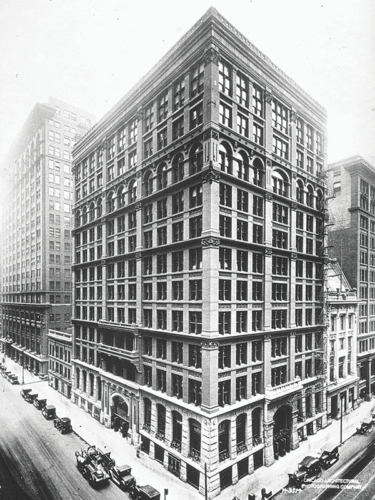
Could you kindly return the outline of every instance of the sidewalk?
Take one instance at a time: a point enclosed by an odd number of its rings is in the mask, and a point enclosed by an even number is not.
[[[56,406],[58,416],[71,418],[74,431],[85,441],[90,444],[111,452],[118,465],[127,464],[132,467],[132,473],[139,484],[150,484],[161,493],[161,499],[164,499],[164,487],[169,490],[166,500],[201,500],[205,497],[200,495],[196,489],[167,472],[160,463],[141,453],[140,459],[136,457],[136,449],[120,433],[106,428],[65,397],[48,385],[47,381],[42,381],[37,377],[25,370],[24,375],[25,385],[47,398],[49,404]],[[313,454],[320,449],[323,444],[340,441],[340,420],[334,420],[331,425],[311,436],[305,441],[301,442],[299,448],[276,461],[271,467],[262,467],[236,484],[224,490],[215,498],[219,500],[230,500],[236,496],[241,500],[247,500],[249,493],[256,494],[257,500],[261,498],[261,489],[266,488],[267,492],[271,490],[274,494],[285,487],[288,481],[288,474],[296,469],[299,462],[307,455]],[[370,416],[374,401],[363,402],[360,407],[343,417],[343,442],[347,441],[355,432],[361,419]],[[17,374],[21,383],[21,366],[7,358],[5,362],[10,371]],[[74,450],[72,450],[72,461],[74,458]]]
[[[231,488],[229,494],[229,489],[224,490],[217,498],[219,500],[225,500],[232,499],[235,495],[241,500],[247,500],[248,494],[252,493],[256,495],[257,500],[261,499],[261,489],[265,487],[267,492],[271,491],[275,494],[288,484],[288,473],[294,472],[297,468],[298,463],[307,455],[314,455],[325,443],[340,442],[340,420],[334,420],[332,424],[311,436],[305,441],[301,442],[299,448],[291,452],[280,458],[270,467],[262,467],[258,469],[251,475],[243,479]],[[371,409],[374,405],[374,400],[367,402],[363,402],[360,407],[343,417],[343,442],[347,441],[351,436],[355,433],[361,419],[371,415]]]
[[[139,459],[136,455],[136,448],[119,433],[106,428],[87,413],[58,392],[48,385],[48,381],[42,381],[30,372],[24,370],[24,385],[40,395],[47,399],[47,404],[55,405],[57,416],[62,417],[67,417],[71,419],[74,432],[83,440],[82,447],[87,447],[86,443],[94,445],[104,451],[111,451],[111,455],[116,461],[117,466],[125,464],[132,466],[132,474],[140,485],[150,484],[160,492],[162,500],[164,499],[164,488],[169,489],[165,500],[199,500],[203,498],[196,489],[167,472],[161,464],[142,453]],[[21,366],[6,357],[5,362],[8,369],[17,374],[21,384]],[[74,454],[76,450],[72,449],[72,460],[76,461]]]

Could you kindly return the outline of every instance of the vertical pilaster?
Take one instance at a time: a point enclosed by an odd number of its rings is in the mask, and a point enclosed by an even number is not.
[[[202,410],[209,413],[215,411],[218,406],[218,343],[211,341],[204,341],[202,345]]]
[[[264,384],[264,391],[271,383],[271,339],[270,335],[266,335],[264,338],[264,374],[263,378]]]
[[[270,466],[275,462],[273,444],[273,433],[274,421],[270,420],[264,422],[263,426],[264,440],[265,444],[264,451],[264,462],[266,466]]]

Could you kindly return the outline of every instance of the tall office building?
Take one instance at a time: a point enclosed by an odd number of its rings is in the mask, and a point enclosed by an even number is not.
[[[375,167],[359,156],[355,156],[329,165],[328,172],[329,183],[333,190],[334,197],[330,202],[330,208],[335,224],[329,232],[329,244],[330,254],[337,258],[351,286],[359,291],[357,351],[360,381],[359,382],[360,396],[365,399],[375,392],[375,223]]]
[[[205,480],[211,496],[263,465],[268,466],[326,424],[323,299],[324,259],[324,216],[325,110],[213,9],[209,10],[145,77],[79,141],[73,151],[75,183],[74,227],[73,400],[108,427],[122,430],[152,458],[161,462],[170,472],[205,492]]]
[[[71,170],[71,152],[76,136],[86,132],[93,122],[93,115],[51,97],[48,103],[35,105],[2,165],[7,178],[7,196],[2,201],[2,239],[1,244],[2,290],[1,310],[2,330],[0,339],[3,352],[43,378],[48,377],[47,335],[49,328],[65,332],[71,323],[71,214],[73,195],[73,184]]]

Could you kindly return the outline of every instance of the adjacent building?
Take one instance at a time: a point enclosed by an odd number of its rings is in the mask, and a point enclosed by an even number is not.
[[[48,357],[49,359],[48,374],[49,385],[69,399],[71,398],[72,391],[71,378],[71,365],[72,343],[72,336],[71,327],[65,332],[50,329],[48,333]]]
[[[358,302],[356,290],[352,289],[337,260],[333,259],[328,261],[326,266],[327,310],[329,321],[329,327],[326,356],[328,361],[327,372],[327,413],[328,421],[341,417],[358,406],[359,400],[359,377],[357,373],[357,316]]]
[[[358,325],[357,348],[360,398],[368,398],[375,390],[375,217],[375,167],[359,156],[355,156],[329,165],[328,172],[328,180],[333,190],[334,197],[329,204],[335,223],[329,230],[329,254],[337,259],[352,288],[358,290]]]
[[[73,352],[72,356],[73,400],[108,427],[127,429],[134,443],[174,474],[205,493],[205,481],[212,496],[264,465],[270,466],[276,459],[299,446],[298,442],[327,424],[325,384],[324,254],[325,188],[322,175],[325,165],[326,111],[232,26],[214,9],[210,9],[146,76],[78,142],[73,150],[75,187],[74,222]]]
[[[93,122],[93,115],[51,97],[49,102],[36,104],[6,157],[3,168],[7,178],[8,195],[2,202],[2,237],[1,246],[2,292],[1,307],[2,329],[0,340],[3,352],[43,378],[48,378],[48,357],[47,334],[50,328],[65,332],[71,323],[71,231],[73,188],[71,169],[71,152],[76,136],[86,132]]]

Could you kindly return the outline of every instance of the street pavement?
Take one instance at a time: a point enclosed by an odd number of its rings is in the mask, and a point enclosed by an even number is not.
[[[58,416],[71,418],[74,431],[88,444],[95,445],[104,451],[111,451],[111,455],[116,461],[117,465],[127,464],[132,467],[132,473],[135,477],[138,484],[149,484],[161,492],[161,500],[203,500],[201,496],[196,489],[172,475],[158,462],[141,452],[139,459],[136,455],[136,448],[119,433],[106,428],[84,411],[61,394],[48,385],[47,381],[43,381],[25,369],[24,374],[24,381],[26,386],[32,388],[47,399],[48,403],[56,406]],[[242,479],[236,484],[224,490],[217,496],[217,500],[231,500],[236,497],[241,500],[247,500],[249,494],[255,494],[257,499],[261,498],[261,488],[266,488],[267,492],[271,490],[274,494],[286,486],[288,479],[288,473],[295,471],[299,462],[307,455],[313,455],[327,442],[340,442],[340,420],[335,420],[328,427],[309,437],[306,441],[301,442],[299,448],[276,461],[271,467],[261,467],[252,474]],[[356,436],[346,445],[346,441],[355,433],[361,419],[371,415],[371,409],[374,405],[374,400],[367,402],[363,402],[360,407],[343,417],[342,428],[342,433],[344,445],[340,448],[340,466],[348,461],[354,452],[354,443],[358,449],[375,438],[375,429],[367,436]],[[8,369],[17,374],[21,383],[21,366],[6,357],[5,362]],[[164,488],[168,488],[168,495],[164,497]],[[72,460],[75,460],[74,454],[76,450],[72,450]],[[87,445],[82,442],[82,448]],[[291,500],[290,495],[286,498]]]

